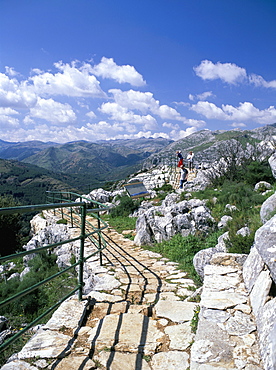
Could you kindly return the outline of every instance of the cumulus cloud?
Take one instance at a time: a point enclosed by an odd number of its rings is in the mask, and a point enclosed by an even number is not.
[[[117,104],[130,110],[137,110],[144,114],[149,113],[156,115],[163,119],[169,119],[182,121],[184,118],[175,109],[170,107],[167,105],[160,105],[159,101],[154,99],[153,94],[149,92],[143,92],[131,90],[125,91],[118,89],[110,89],[109,92],[113,94],[114,100]]]
[[[5,70],[7,75],[12,76],[12,77],[18,75],[19,73],[15,71],[13,67],[5,66]]]
[[[214,96],[212,92],[210,91],[206,91],[208,92],[204,92],[200,94],[195,95],[189,94],[189,99],[193,101],[196,100],[204,100],[208,98],[209,97],[210,97]]]
[[[194,127],[190,127],[185,130],[172,130],[169,134],[169,136],[171,139],[176,141],[186,137],[197,131],[198,130]]]
[[[237,128],[243,128],[247,126],[243,123],[239,123],[235,122],[229,125],[232,127]]]
[[[10,108],[6,107],[0,107],[0,121],[1,129],[14,128],[19,126],[19,120],[16,118],[10,116],[14,115],[18,115],[18,112]]]
[[[235,107],[231,105],[222,105],[222,108],[218,107],[214,104],[209,102],[200,102],[191,106],[192,110],[204,116],[209,119],[231,120],[238,121],[242,121],[251,120],[258,123],[263,124],[270,124],[276,121],[276,110],[274,106],[270,106],[268,109],[260,110],[253,105],[252,103],[248,102],[240,103],[238,107]]]
[[[109,58],[103,57],[98,65],[94,66],[91,70],[95,75],[99,77],[113,79],[120,83],[128,83],[134,86],[143,86],[147,83],[143,79],[142,75],[137,72],[133,66],[127,65],[118,66],[114,61],[113,58]]]
[[[208,60],[203,60],[200,65],[194,68],[196,75],[204,80],[211,80],[220,79],[225,82],[229,84],[236,84],[242,81],[247,78],[247,74],[245,69],[240,67],[233,63],[222,63],[218,62],[215,64]]]
[[[88,111],[90,112],[86,113],[86,117],[87,116],[91,119],[96,118],[96,114],[92,111]]]
[[[0,105],[5,107],[22,108],[26,108],[34,106],[36,104],[37,98],[36,94],[29,90],[26,86],[25,82],[20,82],[15,78],[10,79],[6,74],[0,73]]]
[[[55,101],[52,99],[47,99],[39,98],[36,106],[30,109],[30,116],[36,118],[42,119],[47,121],[55,125],[66,125],[75,121],[76,120],[76,116],[71,106],[67,103],[63,104]]]
[[[35,92],[41,96],[53,95],[62,95],[76,97],[105,97],[106,95],[100,87],[100,83],[95,76],[90,74],[90,66],[86,64],[83,65],[79,68],[76,67],[76,63],[69,64],[67,63],[58,62],[53,65],[60,71],[54,74],[50,72],[44,72],[29,78],[30,87]]]
[[[109,115],[111,119],[116,121],[123,122],[128,122],[141,125],[144,125],[145,129],[152,129],[156,127],[157,123],[155,119],[155,118],[148,114],[146,115],[140,115],[136,114],[132,111],[130,111],[125,107],[118,105],[120,104],[114,103],[109,102],[107,103],[103,103],[101,107],[98,109],[103,113]]]
[[[251,74],[249,77],[249,81],[256,86],[259,87],[259,86],[267,88],[276,88],[276,80],[268,81],[267,81],[261,76],[255,74]]]

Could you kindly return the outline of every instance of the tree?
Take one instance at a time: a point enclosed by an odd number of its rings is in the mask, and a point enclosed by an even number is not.
[[[4,256],[15,253],[20,247],[20,236],[19,231],[21,227],[21,216],[17,213],[18,214],[0,215],[0,233],[1,237],[0,250],[0,256]],[[11,196],[2,196],[0,199],[0,208],[14,207],[19,205]]]

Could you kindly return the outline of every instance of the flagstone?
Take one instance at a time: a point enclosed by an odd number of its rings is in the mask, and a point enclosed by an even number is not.
[[[68,345],[71,340],[71,336],[65,335],[61,333],[55,331],[49,330],[41,330],[36,334],[29,340],[18,354],[18,359],[25,359],[37,357],[44,358],[60,358],[65,357],[69,349]]]
[[[164,335],[157,327],[157,323],[156,321],[141,314],[123,314],[119,315],[109,315],[100,321],[97,327],[93,328],[92,332],[89,338],[89,340],[97,350],[101,350],[106,347],[111,348],[115,348],[116,351],[120,351],[137,353],[143,349],[145,355],[153,354],[159,346],[161,340]]]
[[[100,355],[95,356],[95,360],[98,360],[103,367],[109,370],[132,370],[136,369],[143,370],[149,370],[151,369],[147,363],[142,357],[142,354],[121,353],[119,352],[105,352],[103,351],[98,354]]]
[[[194,314],[194,309],[196,305],[196,304],[192,302],[179,301],[163,300],[159,300],[154,309],[156,317],[161,317],[166,318],[174,322],[180,323],[183,322],[188,321],[192,319]]]
[[[184,350],[188,348],[193,340],[195,336],[195,335],[191,330],[190,322],[186,322],[181,324],[176,325],[168,326],[165,328],[165,332],[169,337],[170,342],[169,347],[170,350]]]
[[[201,305],[208,308],[219,309],[223,310],[227,308],[237,306],[235,305],[246,303],[248,299],[246,295],[233,292],[221,291],[220,292],[203,290],[201,297]]]
[[[162,352],[155,354],[152,358],[151,365],[153,370],[172,370],[181,369],[186,370],[189,366],[189,355],[185,352],[175,351],[171,351],[169,352]]]

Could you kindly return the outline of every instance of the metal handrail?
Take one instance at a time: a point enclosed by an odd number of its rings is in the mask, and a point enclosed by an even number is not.
[[[80,227],[80,233],[78,236],[30,250],[17,253],[7,256],[0,257],[0,263],[27,255],[32,254],[52,248],[65,244],[80,240],[80,249],[79,258],[77,262],[53,275],[0,302],[0,308],[26,295],[32,291],[74,268],[79,266],[78,283],[73,290],[48,309],[24,328],[0,345],[0,353],[12,343],[43,318],[59,306],[64,301],[73,294],[78,291],[78,296],[79,300],[83,300],[83,273],[84,263],[93,256],[98,253],[100,254],[100,262],[102,265],[102,251],[106,246],[104,238],[102,234],[102,230],[108,227],[107,223],[100,219],[99,214],[100,212],[109,208],[100,203],[75,193],[63,192],[52,192],[52,196],[59,194],[59,198],[55,197],[54,200],[58,200],[58,203],[43,204],[27,206],[21,206],[4,208],[0,208],[0,215],[18,214],[47,210],[52,210],[60,212],[66,209],[70,211],[72,225],[74,224]],[[87,237],[96,247],[96,251],[87,257],[84,257],[84,243]],[[87,211],[96,218],[98,222],[96,227],[87,221]],[[72,195],[82,199],[79,203],[72,201]],[[80,215],[78,212],[78,217],[73,218],[71,214],[76,213],[80,210]],[[88,225],[93,231],[87,232]],[[98,234],[98,241],[93,235]],[[68,200],[64,196],[65,194],[70,197]]]

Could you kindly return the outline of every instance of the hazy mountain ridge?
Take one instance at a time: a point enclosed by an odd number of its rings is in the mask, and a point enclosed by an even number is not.
[[[22,198],[22,193],[27,192],[31,197],[31,191],[27,190],[33,185],[36,194],[40,186],[39,194],[42,196],[43,191],[56,188],[61,189],[74,189],[74,191],[86,193],[95,188],[104,187],[106,183],[127,179],[131,174],[164,163],[174,166],[176,162],[176,150],[181,150],[185,159],[190,150],[194,151],[196,163],[213,161],[217,159],[220,146],[231,145],[231,140],[236,139],[245,146],[249,143],[255,143],[271,139],[274,135],[274,142],[276,142],[276,124],[264,126],[253,130],[218,130],[214,131],[206,130],[199,131],[175,142],[162,138],[152,139],[142,138],[134,140],[114,140],[94,142],[82,141],[71,142],[64,144],[37,142],[11,143],[0,140],[0,156],[6,156],[16,157],[20,162],[6,160],[6,165],[1,159],[0,174],[0,194],[12,194]]]
[[[169,145],[157,154],[153,154],[145,160],[144,165],[145,168],[150,168],[151,166],[167,160],[174,156],[177,150],[181,150],[185,160],[189,151],[193,151],[195,154],[195,158],[197,162],[208,162],[217,160],[219,155],[217,148],[222,145],[229,145],[230,140],[237,139],[244,145],[247,143],[257,143],[257,142],[273,140],[273,136],[276,143],[276,123],[251,130],[244,130],[236,129],[227,131],[223,130],[210,131],[208,130],[202,130],[194,133]]]

